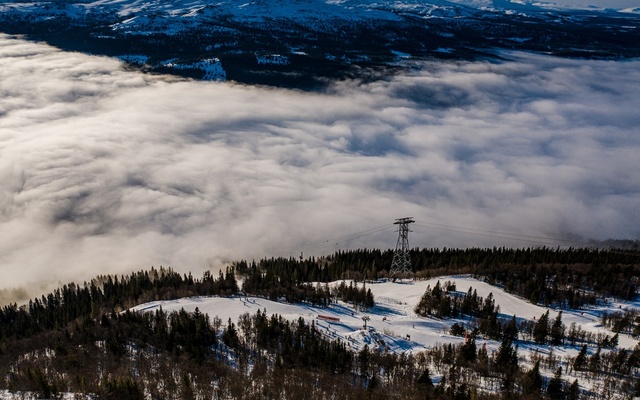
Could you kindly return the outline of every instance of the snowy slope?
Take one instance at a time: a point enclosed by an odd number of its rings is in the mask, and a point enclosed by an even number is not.
[[[443,320],[418,316],[413,310],[428,286],[433,287],[439,279],[443,284],[447,280],[455,282],[458,291],[465,292],[472,286],[483,299],[492,293],[503,317],[508,318],[514,315],[519,319],[533,320],[546,312],[548,308],[538,306],[507,293],[501,289],[467,276],[446,276],[429,280],[406,283],[387,282],[366,284],[374,295],[376,306],[365,312],[356,311],[349,304],[341,303],[325,308],[275,302],[260,298],[246,297],[223,298],[217,297],[202,297],[147,303],[133,308],[139,311],[152,311],[161,307],[166,311],[181,310],[194,311],[196,307],[203,313],[220,317],[224,323],[230,318],[235,322],[242,313],[255,314],[257,310],[266,310],[267,314],[278,314],[292,321],[301,317],[309,322],[314,321],[331,338],[346,340],[357,350],[366,344],[372,346],[376,340],[382,339],[390,351],[398,352],[423,350],[437,343],[459,343],[464,339],[448,335],[449,328],[457,320]],[[640,308],[640,303],[617,304],[613,302],[607,306],[581,311],[563,310],[563,323],[568,326],[574,321],[585,330],[613,334],[600,326],[600,314],[605,310],[616,309],[620,306]],[[633,348],[638,341],[626,335],[620,335],[620,347]],[[480,339],[478,345],[485,343],[489,349],[497,349],[498,342]],[[548,351],[538,345],[525,345],[523,351]],[[339,318],[337,323],[318,319],[318,315]],[[576,354],[578,349],[560,349],[559,354]],[[368,316],[367,330],[363,329],[363,316]],[[550,321],[557,316],[556,310],[550,310]]]

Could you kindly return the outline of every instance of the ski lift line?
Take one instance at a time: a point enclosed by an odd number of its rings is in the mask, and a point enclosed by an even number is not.
[[[353,233],[341,236],[335,238],[322,240],[308,243],[305,245],[310,246],[316,244],[324,244],[324,243],[340,241],[353,236],[356,237],[361,237],[361,235],[366,235],[370,233],[374,233],[380,231],[389,227],[394,226],[391,224],[386,224],[381,226],[373,228],[368,229],[363,231]]]
[[[589,243],[555,238],[551,238],[532,236],[489,231],[470,228],[454,227],[447,227],[446,225],[436,224],[431,225],[423,223],[418,223],[417,225],[438,229],[463,233],[511,240],[525,242],[549,245],[555,245],[568,246],[571,244],[578,244],[592,246],[593,244]]]
[[[344,243],[380,232],[393,227],[393,223],[388,223],[380,226],[349,234],[333,238],[306,243],[302,247],[298,247],[298,251],[307,252],[313,252],[327,248],[337,246]],[[293,250],[289,252],[293,254]]]
[[[303,248],[303,251],[313,251],[320,250],[326,248],[335,246],[367,236],[377,233],[389,228],[390,224],[382,227],[376,228],[373,230],[364,231],[359,233],[344,236],[331,240],[327,240],[319,242],[314,242],[310,244],[317,244],[320,246],[312,247],[307,247]],[[324,244],[321,247],[320,244]]]
[[[584,242],[568,239],[563,239],[547,237],[542,236],[526,235],[514,233],[487,230],[475,228],[464,227],[447,225],[427,222],[417,224],[420,225],[430,227],[434,227],[453,228],[471,231],[480,232],[485,232],[491,234],[505,235],[511,237],[515,236],[524,238],[533,239],[548,240],[568,242],[577,243],[587,245],[591,243]]]
[[[554,246],[560,246],[581,245],[590,248],[597,248],[597,245],[591,243],[565,239],[541,237],[516,234],[512,234],[501,232],[494,232],[497,234],[485,233],[480,233],[477,231],[484,232],[492,232],[492,231],[483,230],[471,228],[465,228],[449,227],[446,225],[440,224],[419,223],[415,224],[426,227],[471,234],[512,240]],[[631,251],[618,250],[614,248],[609,248],[607,251],[614,254],[624,255],[629,256],[640,257],[640,252],[631,250]],[[523,238],[518,238],[513,236],[520,236]],[[523,239],[528,237],[532,239]]]
[[[440,227],[436,229],[438,229],[456,232],[475,235],[479,235],[496,238],[513,240],[516,241],[532,243],[548,245],[558,245],[567,246],[567,244],[560,244],[556,242],[539,240],[529,239],[525,239],[507,236],[495,235],[484,233],[473,232],[457,229]]]

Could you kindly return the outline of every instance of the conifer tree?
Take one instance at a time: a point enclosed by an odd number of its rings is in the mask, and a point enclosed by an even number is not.
[[[566,326],[562,322],[562,311],[560,311],[554,321],[552,325],[550,333],[551,339],[551,344],[558,346],[558,345],[562,344],[564,340]]]
[[[562,376],[562,369],[563,368],[559,367],[554,374],[553,378],[549,382],[547,389],[547,396],[552,400],[560,400],[564,399],[564,390]]]
[[[574,360],[573,365],[574,370],[577,371],[582,371],[584,367],[587,360],[587,347],[585,343],[581,349],[579,353]]]
[[[541,344],[546,344],[547,338],[549,331],[549,311],[547,311],[539,318],[533,330],[533,338],[535,342]]]
[[[525,374],[522,381],[522,386],[523,394],[528,395],[538,394],[541,392],[543,383],[541,374],[540,373],[540,361],[536,360],[533,367],[528,371]]]
[[[477,359],[477,353],[476,342],[475,337],[470,337],[460,348],[460,355],[462,359],[465,363],[475,363]]]
[[[513,341],[517,340],[518,338],[518,332],[516,319],[515,314],[509,321],[506,325],[503,332],[504,337],[506,337]]]
[[[580,397],[580,391],[578,381],[576,378],[569,387],[567,393],[567,399],[570,400],[578,400]]]
[[[593,354],[589,359],[589,371],[593,373],[599,372],[601,363],[601,349],[602,348],[598,347],[596,353]]]
[[[425,368],[421,374],[420,375],[417,381],[418,384],[423,385],[429,388],[433,388],[433,383],[431,377],[430,378],[430,373],[428,368]]]
[[[496,354],[495,358],[495,362],[496,366],[501,372],[508,373],[514,372],[517,368],[517,346],[515,350],[512,346],[512,341],[507,338],[504,338]]]

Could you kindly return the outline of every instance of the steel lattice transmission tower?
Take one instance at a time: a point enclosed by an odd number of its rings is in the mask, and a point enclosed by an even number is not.
[[[413,279],[414,276],[412,270],[409,252],[408,233],[410,232],[409,228],[409,224],[415,222],[412,217],[408,217],[404,218],[396,219],[395,225],[398,225],[398,230],[399,234],[395,252],[389,274],[390,278],[394,279]]]

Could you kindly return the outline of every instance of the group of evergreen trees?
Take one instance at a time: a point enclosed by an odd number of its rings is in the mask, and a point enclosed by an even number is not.
[[[450,274],[469,274],[486,279],[489,283],[502,285],[508,291],[534,303],[563,308],[578,308],[595,303],[599,298],[611,296],[628,300],[635,299],[640,288],[640,258],[637,253],[582,248],[556,249],[544,247],[520,249],[497,248],[485,249],[476,248],[466,249],[411,249],[410,254],[414,276],[418,279]],[[239,261],[236,265],[237,274],[252,275],[257,271],[261,271],[267,281],[273,283],[275,279],[297,283],[310,282],[325,282],[343,279],[368,280],[386,278],[393,258],[393,250],[382,251],[377,249],[360,249],[347,251],[339,251],[332,255],[316,259],[312,258],[301,261],[293,258],[277,258],[263,259],[258,262]]]
[[[618,311],[609,313],[607,312],[603,312],[601,319],[603,326],[608,328],[617,333],[624,333],[632,335],[636,337],[640,336],[640,315],[638,310],[634,309],[626,309],[623,311]]]
[[[485,337],[498,340],[503,337],[503,331],[509,329],[507,321],[498,318],[499,310],[491,292],[485,300],[471,288],[461,297],[455,290],[455,285],[447,281],[442,289],[439,280],[432,289],[429,285],[414,310],[420,316],[433,316],[441,318],[456,318],[469,317],[473,320],[474,330],[473,335],[481,334]],[[452,334],[459,334],[465,330],[456,323],[452,328]]]
[[[372,292],[366,289],[366,284],[359,288],[351,282],[348,286],[343,281],[337,286],[330,289],[327,284],[320,284],[309,278],[317,278],[318,267],[313,261],[301,262],[296,260],[280,258],[276,259],[264,260],[257,264],[253,261],[250,265],[245,262],[238,263],[235,268],[244,278],[242,289],[246,294],[263,297],[276,301],[280,299],[293,303],[300,303],[305,302],[315,306],[326,306],[339,300],[352,304],[357,308],[370,308],[375,304]]]
[[[439,280],[432,290],[429,285],[414,310],[418,314],[424,316],[432,316],[440,318],[466,318],[469,329],[465,328],[464,324],[456,322],[450,327],[450,334],[460,336],[467,334],[480,335],[493,340],[501,340],[506,337],[514,341],[519,339],[532,341],[538,344],[549,344],[557,346],[569,343],[573,346],[578,343],[605,348],[615,348],[618,344],[619,337],[617,332],[611,336],[601,333],[596,334],[584,330],[573,323],[568,330],[562,319],[561,309],[552,322],[548,310],[540,316],[537,320],[531,321],[523,319],[519,321],[514,316],[510,319],[498,317],[500,309],[496,304],[491,292],[485,299],[477,295],[476,291],[469,288],[468,292],[462,296],[455,292],[455,286],[447,281],[444,285],[447,291],[442,289]]]
[[[228,269],[224,275],[221,271],[216,279],[207,270],[201,279],[194,279],[191,274],[182,276],[170,269],[153,269],[149,271],[142,271],[121,277],[101,276],[81,286],[73,284],[66,285],[45,296],[31,300],[26,306],[19,306],[14,303],[0,308],[0,341],[4,338],[20,338],[27,337],[50,330],[63,328],[75,320],[88,317],[97,318],[103,314],[126,309],[141,303],[156,300],[165,300],[198,295],[231,295],[238,291],[234,270]]]

